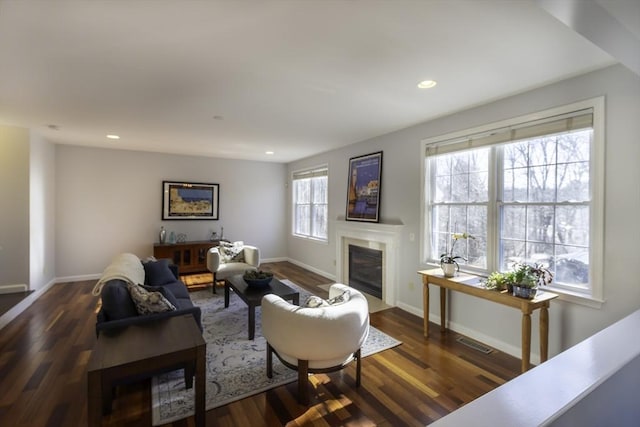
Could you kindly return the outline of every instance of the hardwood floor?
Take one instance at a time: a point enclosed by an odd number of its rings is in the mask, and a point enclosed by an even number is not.
[[[355,388],[355,364],[340,372],[310,377],[314,387],[309,408],[296,403],[296,383],[280,387],[207,412],[207,426],[420,426],[424,426],[482,395],[519,374],[520,360],[497,351],[487,355],[456,342],[458,335],[452,332],[442,335],[437,331],[425,340],[422,331],[422,319],[395,308],[371,314],[371,324],[404,343],[399,346],[363,359],[362,386]],[[0,331],[0,426],[83,426],[87,424],[87,365],[95,340],[95,310],[98,300],[90,294],[95,281],[56,284],[22,314]],[[112,415],[103,417],[103,426],[151,426],[149,381],[136,384],[117,388]],[[262,264],[263,269],[272,271],[281,279],[288,279],[321,296],[328,295],[318,285],[329,283],[328,279],[288,263]],[[177,427],[194,426],[193,418],[166,425]]]

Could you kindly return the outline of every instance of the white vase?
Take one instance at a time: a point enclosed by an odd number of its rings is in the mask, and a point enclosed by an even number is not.
[[[441,268],[445,277],[454,277],[459,269],[459,268],[458,264],[454,261],[453,263],[449,263],[441,262]]]

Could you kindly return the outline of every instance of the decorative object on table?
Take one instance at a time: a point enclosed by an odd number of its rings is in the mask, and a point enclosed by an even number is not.
[[[380,191],[382,164],[382,151],[358,157],[354,157],[349,160],[349,171],[348,194],[346,220],[370,222],[379,222],[380,198]]]
[[[216,231],[212,231],[210,237],[210,241],[217,241],[218,239],[218,235]]]
[[[220,240],[223,240],[224,238],[224,229],[225,228],[221,227],[220,238]]]
[[[172,231],[171,230],[169,237],[169,243],[171,244],[175,244],[176,242],[176,236],[174,232]]]
[[[266,286],[270,283],[273,278],[273,273],[260,270],[246,270],[243,276],[244,281],[251,287],[261,287]]]
[[[181,243],[186,242],[187,238],[187,235],[184,233],[179,233],[177,236],[176,241],[177,243]]]
[[[445,248],[445,252],[440,255],[440,265],[443,271],[444,277],[454,277],[457,272],[459,272],[459,266],[456,260],[461,259],[465,261],[467,260],[463,257],[455,254],[454,253],[455,246],[458,240],[465,239],[463,240],[472,239],[476,238],[466,232],[462,233],[452,233],[451,242],[451,248]]]
[[[164,227],[162,226],[161,226],[159,234],[159,242],[160,244],[164,244],[166,241],[166,231]]]
[[[535,264],[515,263],[513,271],[503,273],[499,272],[492,272],[484,282],[485,288],[500,291],[507,291],[517,297],[528,299],[533,299],[536,295],[539,287],[549,285],[553,279],[553,274],[546,268],[539,264]]]
[[[217,220],[219,209],[219,184],[180,182],[163,181],[163,209],[162,220]]]

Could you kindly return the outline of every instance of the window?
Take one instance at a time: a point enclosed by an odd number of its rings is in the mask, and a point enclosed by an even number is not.
[[[295,236],[320,240],[324,241],[328,241],[328,168],[324,166],[309,170],[294,172],[293,174],[292,197],[293,203],[293,233]]]
[[[485,275],[495,270],[506,271],[516,261],[543,264],[554,272],[553,290],[600,301],[602,297],[601,264],[603,198],[602,193],[602,98],[557,109],[531,117],[522,118],[481,129],[425,142],[425,233],[424,246],[426,262],[438,262],[440,254],[446,252],[453,233],[467,232],[476,238],[457,241],[456,254],[464,257],[463,268],[472,272]]]

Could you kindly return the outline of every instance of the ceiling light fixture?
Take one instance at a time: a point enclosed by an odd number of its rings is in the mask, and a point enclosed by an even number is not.
[[[110,134],[105,136],[109,139],[117,140],[121,138],[118,135]]]
[[[418,85],[417,84],[418,88],[423,89],[434,88],[432,87],[436,86],[437,82],[433,80],[423,80],[425,81],[421,81]]]
[[[273,155],[276,154],[272,151],[266,151],[265,154],[269,155]]]

